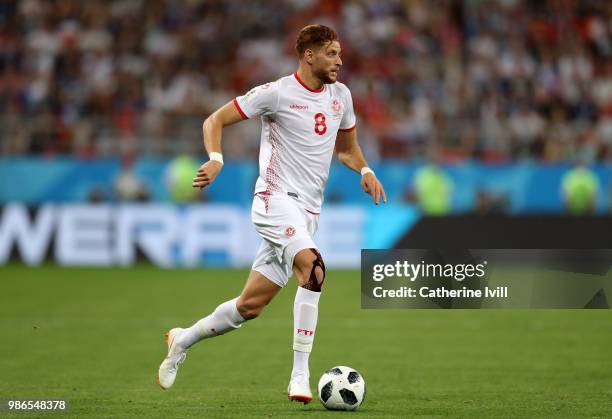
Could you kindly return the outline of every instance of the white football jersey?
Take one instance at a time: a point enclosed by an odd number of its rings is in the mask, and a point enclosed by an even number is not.
[[[259,164],[259,175],[254,192],[265,199],[273,194],[281,193],[294,197],[304,208],[313,213],[319,213],[322,204],[324,187],[327,181],[338,130],[352,131],[356,122],[350,90],[342,83],[325,84],[320,90],[313,90],[307,87],[296,74],[254,88],[244,95],[236,98],[234,104],[244,119],[261,116],[262,125]]]

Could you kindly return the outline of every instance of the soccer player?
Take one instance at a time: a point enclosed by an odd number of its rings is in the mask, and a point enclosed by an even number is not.
[[[221,304],[211,313],[188,328],[173,328],[167,334],[168,353],[159,369],[158,382],[165,390],[173,386],[179,365],[184,361],[188,349],[198,341],[224,334],[241,327],[243,323],[256,318],[295,273],[298,283],[294,304],[293,350],[294,360],[288,390],[289,399],[309,403],[312,399],[309,378],[308,360],[313,344],[318,314],[318,304],[325,277],[325,263],[312,237],[316,231],[331,160],[335,148],[339,160],[349,168],[361,174],[361,185],[365,192],[371,195],[375,203],[386,202],[385,190],[363,157],[356,135],[356,122],[350,90],[336,79],[342,64],[340,44],[336,33],[324,25],[310,25],[300,31],[296,44],[300,67],[296,73],[257,87],[223,106],[206,119],[203,125],[204,141],[210,160],[200,167],[193,182],[193,187],[204,188],[212,184],[222,169],[221,136],[224,127],[246,119],[260,117],[262,125],[259,164],[260,168],[252,206],[252,221],[263,239],[244,288],[239,296]]]

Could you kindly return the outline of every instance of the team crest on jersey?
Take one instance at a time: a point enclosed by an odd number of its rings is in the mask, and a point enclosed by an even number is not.
[[[285,235],[288,237],[292,237],[295,233],[296,231],[294,227],[290,226],[285,229]]]
[[[332,104],[332,110],[337,113],[341,112],[340,111],[340,104],[339,100],[335,99],[333,99]]]
[[[338,99],[334,98],[331,102],[331,111],[332,109],[334,119],[336,119],[342,115],[341,110],[342,112],[342,105],[340,101]]]

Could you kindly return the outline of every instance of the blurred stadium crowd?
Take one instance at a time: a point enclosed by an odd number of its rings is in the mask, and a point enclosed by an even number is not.
[[[313,0],[258,1],[66,0],[3,0],[0,5],[0,155],[67,155],[85,157],[201,154],[201,122],[211,111],[255,85],[289,74],[296,69],[294,42],[297,31],[309,22],[333,26],[341,36],[344,65],[339,78],[350,86],[359,118],[359,135],[368,157],[409,159],[427,154],[434,147],[446,159],[478,158],[492,163],[525,159],[556,161],[578,158],[583,162],[612,161],[612,2],[599,0],[464,0],[345,1]],[[259,129],[256,123],[238,125],[227,133],[223,152],[230,158],[250,158],[258,153]]]

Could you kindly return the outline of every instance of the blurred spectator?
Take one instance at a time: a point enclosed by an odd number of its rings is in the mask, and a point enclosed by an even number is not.
[[[419,206],[425,215],[438,216],[448,215],[452,211],[453,183],[451,179],[436,162],[432,163],[422,167],[416,172],[414,182],[414,195]]]
[[[295,34],[305,24],[319,22],[333,26],[340,33],[344,61],[340,79],[350,86],[359,117],[360,133],[369,153],[384,158],[408,159],[425,155],[434,144],[446,158],[457,159],[476,157],[493,163],[527,158],[558,162],[579,155],[590,161],[612,159],[612,2],[599,0],[490,0],[486,1],[428,0],[345,1],[289,0],[266,2],[195,0],[113,0],[103,1],[3,0],[0,7],[0,151],[1,155],[35,154],[42,155],[70,154],[79,157],[121,156],[127,150],[142,155],[201,154],[201,121],[213,110],[254,85],[291,73],[297,66],[293,46]],[[228,158],[251,158],[258,150],[258,126],[254,122],[227,133],[224,151]]]
[[[144,202],[149,200],[150,194],[145,182],[135,173],[134,166],[134,159],[131,157],[124,157],[122,161],[122,167],[120,172],[114,181],[114,190],[116,199],[120,201],[131,202]]]
[[[197,160],[189,156],[178,156],[168,163],[165,175],[166,185],[173,202],[178,203],[186,203],[193,202],[199,199],[201,192],[197,189],[192,187],[193,180],[200,165]]]
[[[498,193],[494,193],[482,189],[477,192],[474,212],[479,215],[500,214],[507,213],[509,208],[508,196]]]
[[[599,187],[599,181],[596,175],[584,165],[579,165],[572,169],[565,174],[562,180],[562,194],[567,211],[572,214],[577,215],[591,214],[595,212]]]
[[[95,186],[97,187],[94,187],[90,190],[87,198],[87,202],[91,204],[97,204],[102,203],[108,200],[103,187],[99,186]]]

